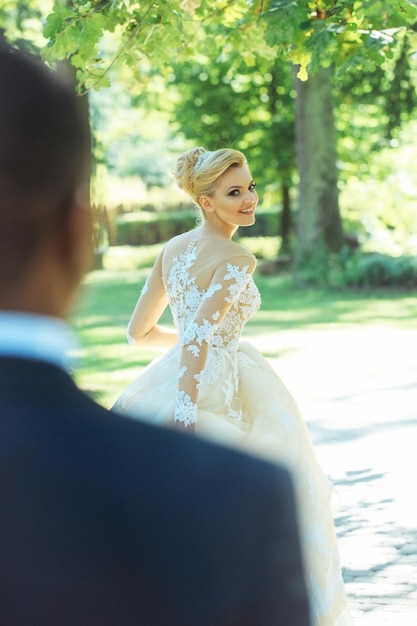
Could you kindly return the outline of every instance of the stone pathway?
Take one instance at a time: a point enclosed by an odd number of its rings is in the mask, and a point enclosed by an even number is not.
[[[340,493],[340,506],[336,519],[341,559],[350,609],[355,626],[417,626],[417,331],[402,332],[394,329],[362,329],[347,331],[336,329],[334,334],[304,331],[276,338],[276,342],[284,340],[286,348],[282,356],[274,360],[274,365],[296,397],[309,428],[321,465]]]
[[[347,593],[355,626],[409,626],[417,624],[417,498],[415,482],[417,477],[417,370],[415,376],[394,381],[380,381],[378,386],[361,388],[326,403],[320,402],[310,405],[311,419],[309,425],[320,459],[341,494],[341,507],[336,518],[336,522]],[[336,432],[334,426],[336,417],[338,423]]]

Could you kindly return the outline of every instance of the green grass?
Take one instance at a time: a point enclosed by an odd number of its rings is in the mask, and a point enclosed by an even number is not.
[[[80,347],[74,354],[76,360],[75,375],[80,385],[106,406],[110,407],[119,394],[149,361],[160,353],[156,350],[128,347],[126,340],[126,327],[142,286],[160,246],[154,246],[150,249],[123,247],[110,250],[105,259],[105,269],[92,272],[85,279],[78,305],[71,321],[79,339]],[[247,324],[244,335],[249,338],[287,331],[294,332],[315,329],[323,331],[339,328],[354,328],[379,325],[417,330],[416,301],[417,292],[358,292],[296,288],[289,275],[269,276],[256,275],[256,281],[262,295],[262,306],[256,317]],[[276,342],[271,342],[264,354],[270,357],[276,357],[280,351],[275,346]],[[164,314],[162,323],[172,324],[168,309]]]
[[[369,291],[339,290],[297,287],[289,275],[268,277],[256,276],[256,282],[262,294],[262,308],[251,323],[254,327],[259,326],[278,325],[283,329],[291,329],[331,325],[344,325],[387,324],[395,326],[406,324],[408,327],[417,328],[416,307],[417,291],[399,291],[391,290]]]

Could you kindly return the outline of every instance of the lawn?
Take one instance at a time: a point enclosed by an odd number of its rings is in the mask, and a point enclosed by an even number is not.
[[[254,343],[280,370],[283,366],[290,379],[303,380],[304,389],[310,377],[309,373],[321,354],[331,354],[325,347],[326,342],[332,349],[331,358],[338,360],[340,354],[339,376],[344,376],[355,368],[359,377],[358,365],[364,360],[361,351],[372,349],[375,353],[375,367],[381,367],[377,346],[390,336],[390,350],[385,367],[389,367],[398,336],[404,337],[404,331],[411,331],[404,344],[409,346],[408,337],[417,337],[416,292],[360,292],[297,288],[288,275],[262,276],[258,274],[255,279],[262,295],[262,308],[246,327],[244,336]],[[71,321],[79,340],[79,349],[74,352],[75,362],[74,373],[80,385],[107,407],[111,406],[120,392],[150,360],[158,354],[157,350],[133,348],[127,345],[125,335],[127,324],[136,300],[160,246],[145,248],[118,247],[110,250],[106,256],[103,269],[89,273],[84,282],[78,305]],[[325,368],[327,378],[336,370],[326,363]],[[170,313],[166,310],[163,322],[171,324]]]

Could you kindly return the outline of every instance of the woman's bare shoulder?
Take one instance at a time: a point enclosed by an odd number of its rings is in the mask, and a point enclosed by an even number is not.
[[[186,249],[191,241],[196,238],[195,230],[190,230],[173,237],[165,244],[164,249],[168,254],[172,252],[177,252]]]
[[[256,266],[256,257],[246,248],[237,242],[230,240],[225,240],[218,252],[217,258],[218,262],[217,265],[221,264],[225,265],[229,264],[233,265],[234,264],[241,266],[246,266],[249,271],[253,272]]]
[[[256,257],[245,247],[239,243],[233,240],[230,240],[230,249],[231,253],[245,257],[256,259]]]
[[[220,265],[235,264],[247,266],[252,273],[256,266],[256,257],[246,248],[240,244],[224,237],[219,237],[201,236],[201,231],[197,228],[176,236],[171,239],[165,244],[164,253],[164,264],[166,268],[170,266],[174,258],[186,252],[192,242],[196,244],[196,251],[199,265],[207,269],[215,267]]]

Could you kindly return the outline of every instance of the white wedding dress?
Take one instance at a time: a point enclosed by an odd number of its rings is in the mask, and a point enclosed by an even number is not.
[[[352,622],[347,609],[330,501],[332,488],[319,466],[306,426],[291,395],[269,364],[253,346],[239,340],[243,326],[256,312],[260,304],[260,296],[249,269],[255,263],[251,254],[236,243],[198,236],[198,229],[170,241],[158,259],[141,295],[144,310],[166,291],[179,338],[178,344],[147,366],[118,399],[114,407],[118,411],[160,425],[172,425],[174,416],[186,424],[195,423],[196,434],[243,450],[289,467],[293,474],[298,502],[307,580],[310,592],[314,626],[350,626]]]

